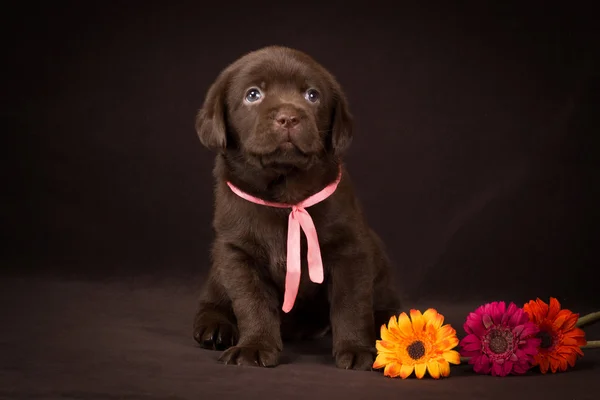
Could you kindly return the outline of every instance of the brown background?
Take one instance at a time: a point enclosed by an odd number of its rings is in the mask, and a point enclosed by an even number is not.
[[[58,355],[72,343],[56,332],[72,332],[62,304],[79,303],[86,295],[82,285],[117,285],[90,290],[90,293],[118,293],[124,304],[140,280],[176,293],[186,287],[190,297],[166,297],[165,310],[178,308],[181,348],[191,349],[188,357],[206,353],[194,348],[187,331],[194,305],[193,295],[208,267],[212,194],[212,155],[201,147],[192,124],[208,86],[224,66],[244,53],[269,44],[291,45],[310,54],[331,70],[344,85],[357,125],[357,134],[347,162],[370,222],[384,238],[398,274],[398,286],[409,304],[435,305],[455,315],[458,330],[465,311],[451,311],[455,305],[500,299],[519,302],[552,294],[574,310],[600,307],[596,281],[600,193],[598,183],[599,40],[597,17],[584,2],[552,5],[545,2],[439,2],[418,7],[402,1],[392,7],[368,1],[368,8],[346,2],[47,2],[45,5],[22,3],[3,12],[2,269],[11,273],[1,280],[14,326],[6,331],[19,338],[44,303],[48,328],[63,339],[56,343]],[[93,308],[101,313],[121,307],[99,299]],[[72,290],[44,285],[45,279],[76,286]],[[14,376],[27,382],[26,365]],[[153,314],[154,325],[164,327],[164,320]],[[131,315],[146,315],[132,305]],[[105,324],[119,326],[117,320],[108,318]]]

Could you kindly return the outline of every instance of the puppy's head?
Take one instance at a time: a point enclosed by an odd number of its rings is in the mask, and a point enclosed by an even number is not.
[[[230,152],[242,157],[244,162],[267,169],[291,168],[307,169],[316,162],[330,156],[339,158],[350,144],[352,137],[352,119],[343,93],[339,84],[329,72],[306,54],[289,48],[272,46],[247,54],[223,70],[208,91],[202,108],[196,117],[196,129],[202,144],[213,151]]]

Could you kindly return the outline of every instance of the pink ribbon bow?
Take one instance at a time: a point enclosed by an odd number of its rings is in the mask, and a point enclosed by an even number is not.
[[[300,229],[304,230],[307,240],[307,261],[310,280],[315,283],[322,283],[324,278],[322,259],[316,228],[312,219],[306,208],[316,204],[326,199],[335,192],[341,177],[341,170],[337,179],[322,190],[297,204],[292,205],[283,203],[268,202],[253,196],[242,191],[229,182],[227,183],[231,190],[240,197],[256,204],[279,208],[291,208],[288,220],[287,259],[286,277],[284,299],[282,308],[287,314],[293,307],[299,288],[301,272],[301,261],[300,246],[301,234]]]

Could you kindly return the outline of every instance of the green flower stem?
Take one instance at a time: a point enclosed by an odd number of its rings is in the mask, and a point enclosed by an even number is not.
[[[460,357],[461,364],[467,364],[470,359],[470,357]]]
[[[600,348],[600,340],[594,340],[592,341],[587,341],[587,344],[583,346],[580,347],[583,349],[587,349]]]
[[[596,312],[593,312],[579,318],[576,324],[576,326],[580,328],[584,328],[584,327],[600,321],[600,311]]]

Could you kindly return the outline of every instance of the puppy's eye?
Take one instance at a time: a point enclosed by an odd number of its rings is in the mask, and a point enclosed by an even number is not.
[[[253,103],[258,101],[262,98],[262,94],[260,90],[257,88],[251,88],[247,90],[245,97],[245,101],[249,103]]]
[[[319,100],[320,96],[319,92],[317,90],[313,89],[310,89],[306,91],[305,96],[306,100],[307,100],[310,102],[315,103]]]

